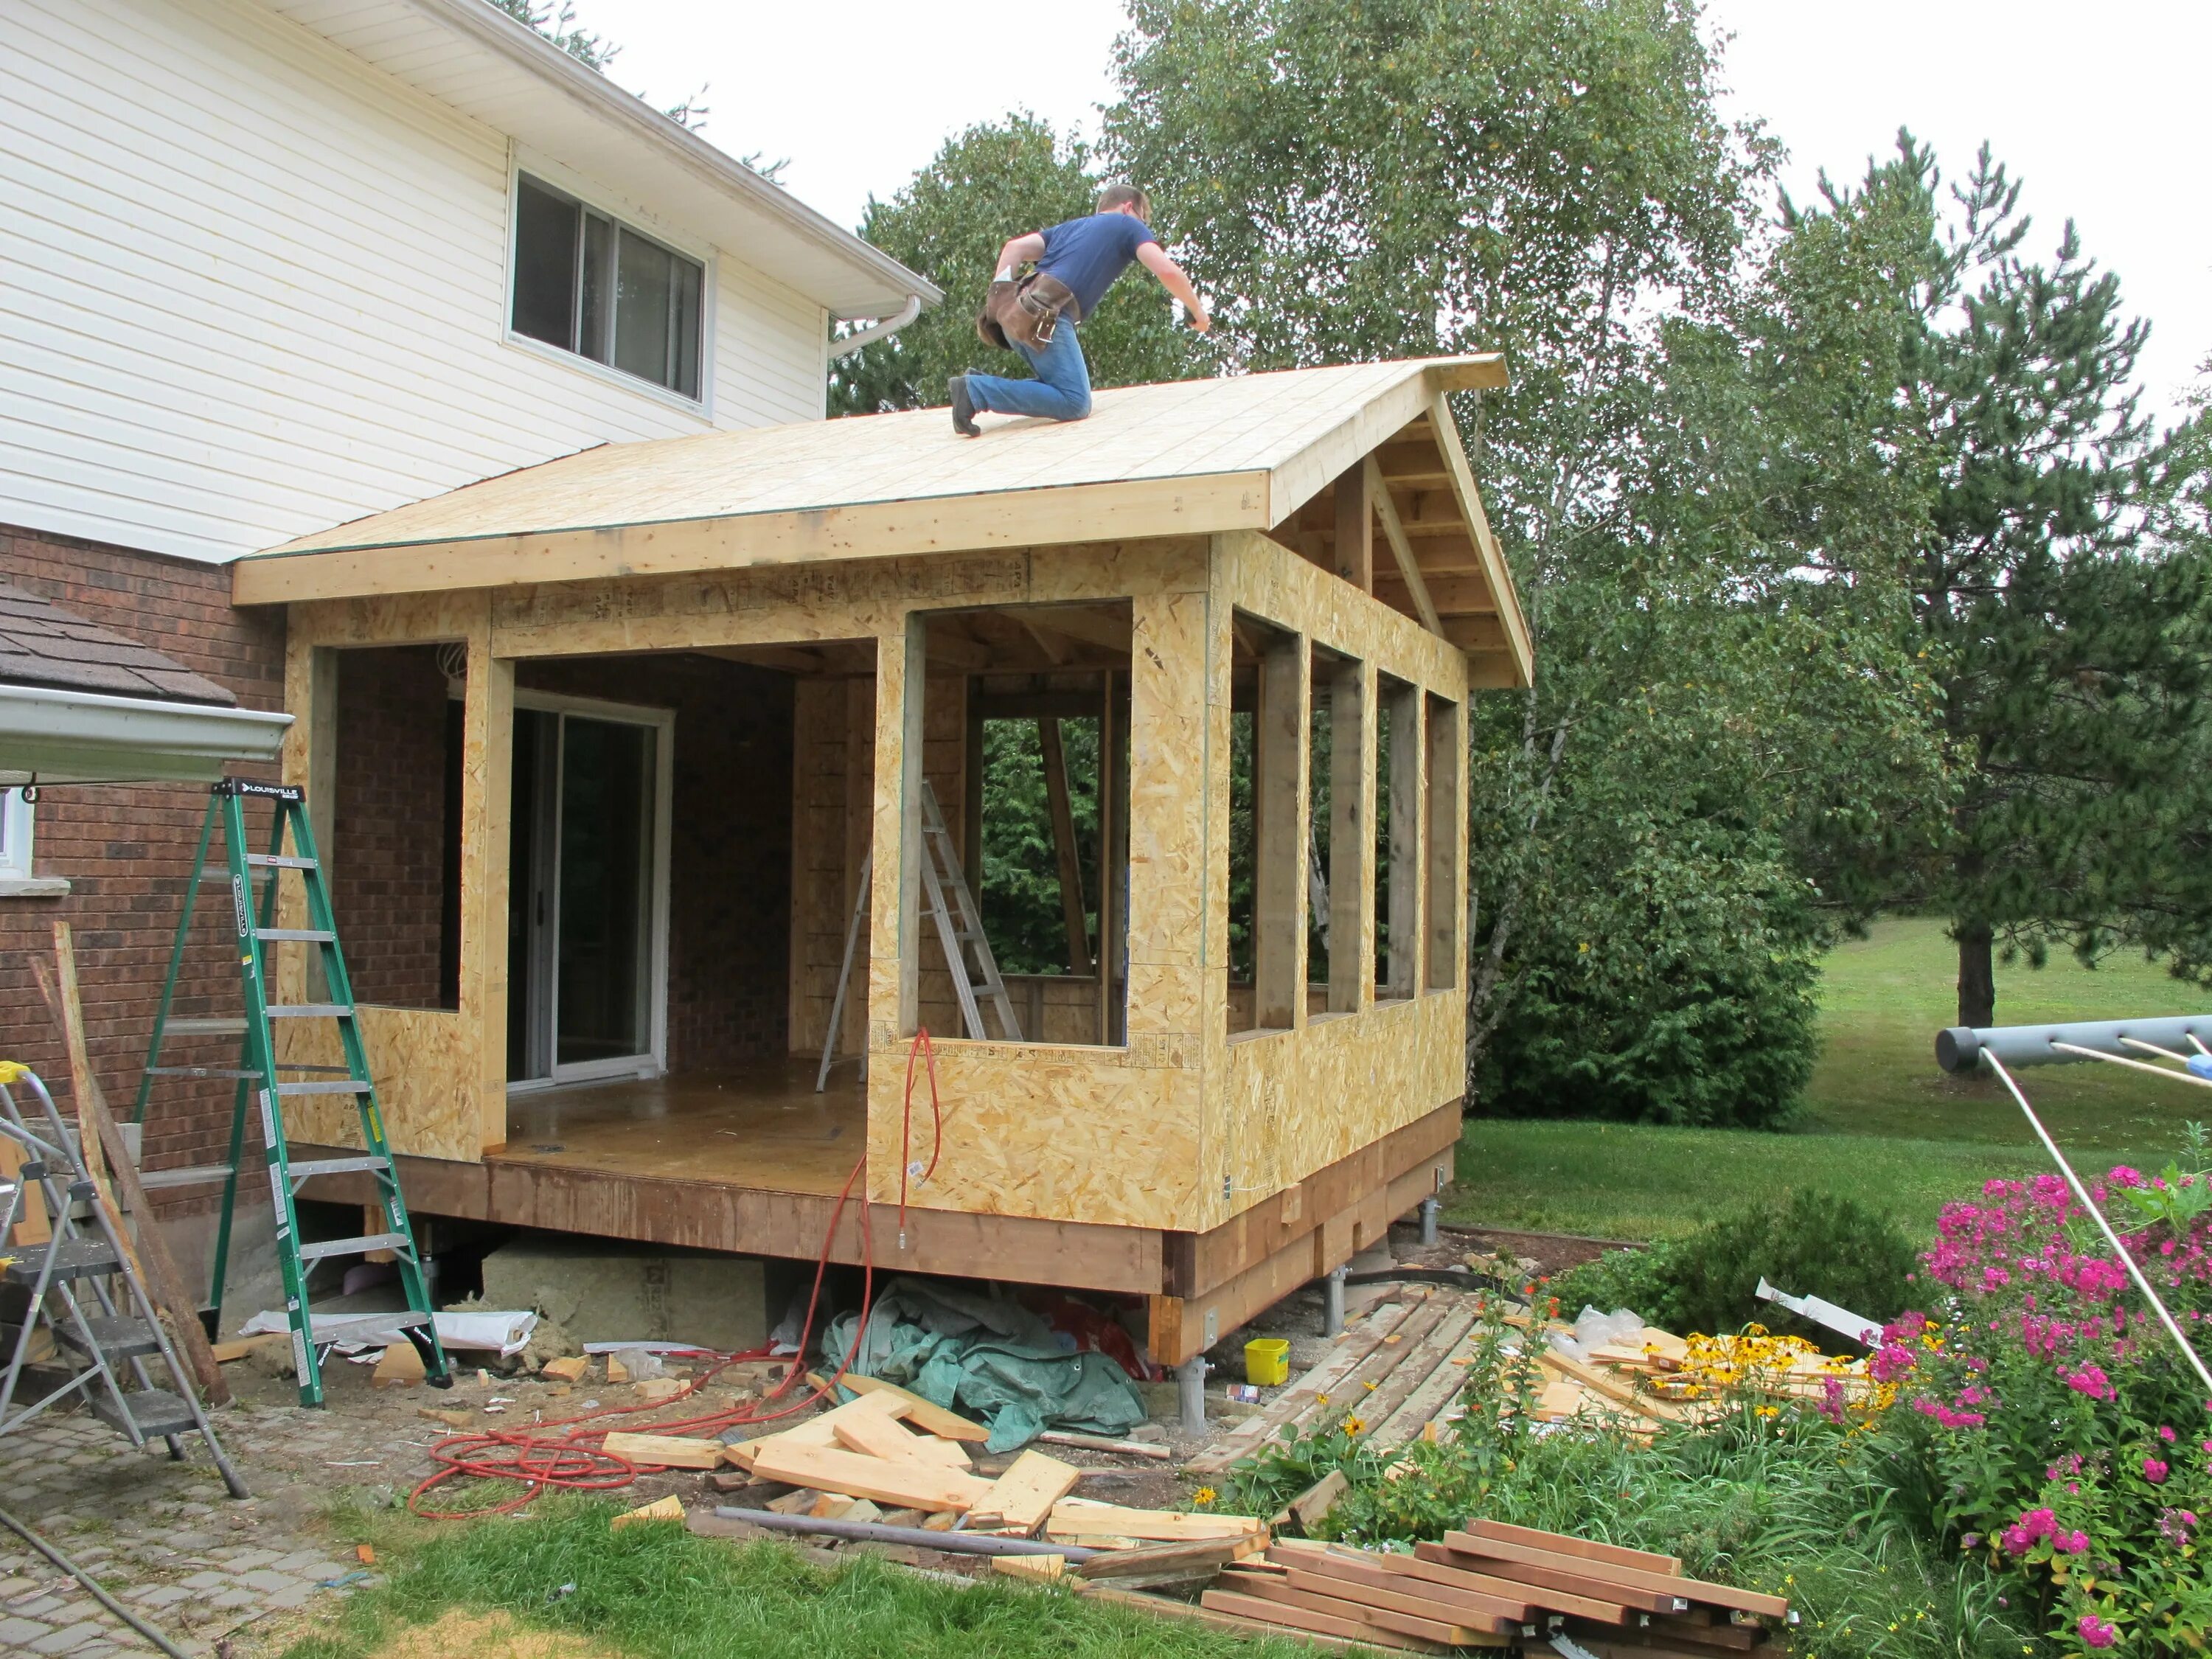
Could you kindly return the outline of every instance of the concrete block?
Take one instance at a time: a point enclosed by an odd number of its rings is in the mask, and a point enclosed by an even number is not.
[[[764,1264],[755,1258],[553,1236],[536,1236],[514,1240],[485,1256],[483,1264],[484,1306],[495,1309],[539,1309],[577,1342],[626,1340],[692,1341],[727,1353],[763,1346],[769,1329]]]

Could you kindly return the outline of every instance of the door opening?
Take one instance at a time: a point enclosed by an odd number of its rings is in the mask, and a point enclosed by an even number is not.
[[[509,877],[508,1074],[511,1083],[524,1085],[657,1073],[665,1066],[667,811],[672,717],[659,711],[520,693],[515,707]]]

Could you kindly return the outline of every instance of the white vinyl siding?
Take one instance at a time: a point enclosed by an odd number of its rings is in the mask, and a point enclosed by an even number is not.
[[[822,416],[825,319],[818,306],[718,250],[709,262],[714,333],[704,410],[514,343],[506,337],[512,167],[507,139],[246,0],[12,0],[0,69],[0,521],[198,558],[222,559],[598,443]],[[606,207],[684,244],[641,207],[609,200]]]

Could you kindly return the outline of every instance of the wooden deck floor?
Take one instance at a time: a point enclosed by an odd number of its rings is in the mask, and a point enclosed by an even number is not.
[[[854,1065],[837,1066],[824,1093],[814,1093],[815,1060],[794,1058],[740,1069],[528,1091],[509,1097],[507,1144],[486,1156],[492,1164],[541,1165],[624,1176],[707,1182],[728,1187],[835,1197],[865,1151],[865,1102]]]

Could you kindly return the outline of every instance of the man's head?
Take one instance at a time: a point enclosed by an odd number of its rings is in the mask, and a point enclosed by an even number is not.
[[[1098,196],[1096,211],[1101,214],[1121,212],[1126,213],[1140,220],[1150,220],[1150,204],[1146,193],[1133,185],[1115,182],[1105,186]]]

